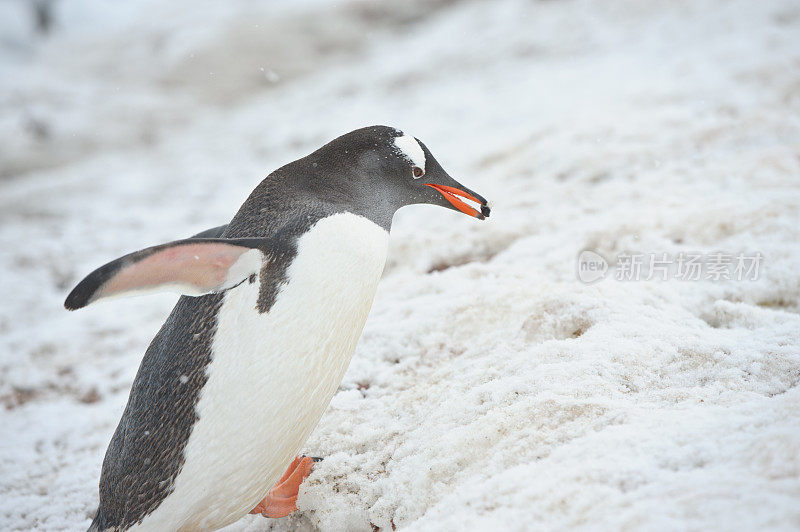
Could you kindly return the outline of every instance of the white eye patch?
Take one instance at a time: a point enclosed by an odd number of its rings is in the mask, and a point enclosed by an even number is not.
[[[395,138],[394,142],[398,151],[413,164],[425,171],[425,166],[426,158],[422,148],[416,139],[412,136],[404,134],[404,135]]]

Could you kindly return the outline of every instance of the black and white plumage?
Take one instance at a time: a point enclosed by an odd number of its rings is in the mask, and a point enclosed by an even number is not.
[[[148,530],[217,529],[238,520],[260,502],[313,430],[342,379],[364,325],[385,262],[392,216],[403,205],[426,203],[453,208],[482,219],[490,213],[485,199],[451,179],[421,142],[392,128],[376,125],[343,135],[306,157],[279,168],[258,185],[228,225],[202,232],[195,237],[135,252],[99,268],[76,286],[64,304],[72,310],[104,298],[153,290],[176,290],[183,295],[145,353],[125,410],[106,453],[100,483],[100,504],[92,525],[93,530]],[[479,211],[460,200],[459,196],[475,202]]]

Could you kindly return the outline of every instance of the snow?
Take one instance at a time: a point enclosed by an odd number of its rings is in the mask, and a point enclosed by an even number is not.
[[[508,529],[792,530],[800,528],[800,38],[800,8],[795,1],[635,1],[361,2],[129,2],[123,11],[101,0],[55,2],[57,24],[46,38],[20,27],[28,14],[20,1],[0,5],[0,263],[3,273],[0,318],[0,530],[85,530],[96,507],[100,465],[144,350],[176,299],[170,294],[115,301],[68,314],[61,306],[68,289],[96,266],[130,251],[186,236],[226,222],[267,172],[356,127],[383,122],[422,140],[452,176],[493,201],[492,216],[483,223],[449,210],[423,206],[403,209],[395,218],[389,262],[356,354],[338,393],[305,448],[308,455],[325,457],[302,487],[297,514],[281,521],[250,516],[225,530],[481,530]],[[758,280],[617,281],[615,258],[623,254],[719,253],[764,255]],[[589,249],[612,262],[605,279],[586,285],[576,279],[576,258]]]

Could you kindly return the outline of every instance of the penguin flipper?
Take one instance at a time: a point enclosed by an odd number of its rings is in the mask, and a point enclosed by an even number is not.
[[[221,238],[228,226],[227,224],[208,229],[194,235],[190,238],[196,239],[201,238]]]
[[[196,296],[218,292],[234,287],[252,276],[258,276],[263,266],[268,260],[265,252],[268,248],[267,240],[259,238],[246,238],[230,239],[193,237],[143,249],[114,260],[95,270],[82,280],[69,294],[64,304],[68,310],[76,310],[104,298],[164,291],[178,292],[184,295]]]

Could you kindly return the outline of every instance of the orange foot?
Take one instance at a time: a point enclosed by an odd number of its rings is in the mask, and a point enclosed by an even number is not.
[[[250,514],[261,514],[266,517],[275,518],[285,517],[297,509],[296,502],[299,489],[303,481],[310,473],[315,461],[313,458],[305,456],[297,456],[292,462],[278,482],[258,505],[250,511]]]

